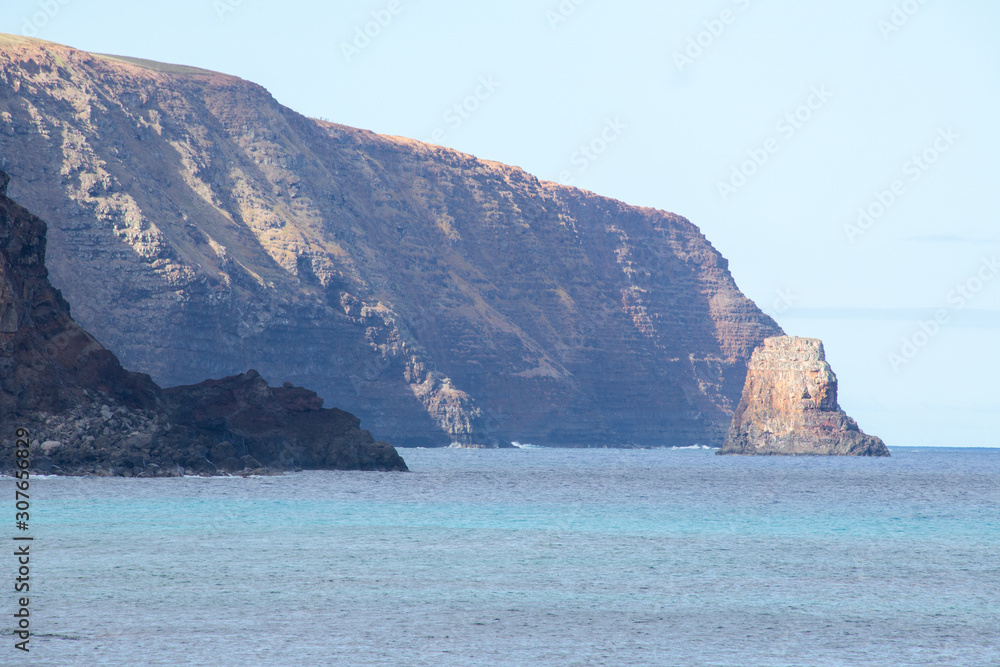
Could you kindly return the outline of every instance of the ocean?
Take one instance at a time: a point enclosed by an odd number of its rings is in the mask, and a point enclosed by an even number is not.
[[[30,655],[14,650],[12,586],[0,598],[7,611],[0,665],[617,665],[808,666],[1000,665],[1000,449],[892,448],[892,458],[720,457],[705,449],[616,450],[612,449],[401,450],[411,473],[307,472],[272,477],[152,479],[32,478]],[[14,579],[16,558],[0,556],[0,577]],[[13,479],[0,479],[8,503],[13,537]]]

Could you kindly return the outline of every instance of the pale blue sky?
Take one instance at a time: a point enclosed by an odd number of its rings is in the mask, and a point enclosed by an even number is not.
[[[843,0],[829,4],[786,0],[683,0],[668,2],[587,0],[514,0],[503,3],[414,0],[347,2],[236,0],[184,0],[154,4],[118,0],[6,0],[0,30],[36,36],[80,48],[186,64],[230,73],[263,84],[282,103],[303,113],[381,132],[431,140],[486,158],[520,166],[542,178],[560,180],[632,203],[669,210],[690,218],[728,259],[739,286],[791,334],[821,337],[841,382],[841,402],[866,431],[882,436],[890,446],[931,445],[1000,446],[995,426],[1000,397],[1000,277],[987,261],[1000,254],[1000,204],[997,197],[1000,90],[1000,4],[983,0]],[[719,187],[754,153],[762,166],[746,165],[753,174],[723,197]],[[384,21],[364,48],[345,49],[376,12]],[[882,215],[854,229],[860,207]],[[938,314],[943,322],[926,335],[919,324]],[[890,354],[913,356],[894,368]],[[600,155],[578,150],[591,142]],[[920,346],[906,351],[904,337]]]

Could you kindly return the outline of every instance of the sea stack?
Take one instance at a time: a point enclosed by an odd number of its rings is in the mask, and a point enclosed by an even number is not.
[[[725,444],[717,454],[772,455],[826,455],[889,456],[889,451],[881,439],[862,432],[855,421],[839,407],[837,395],[837,379],[826,359],[822,342],[817,339],[786,336],[768,338],[753,352],[740,402],[734,414]]]

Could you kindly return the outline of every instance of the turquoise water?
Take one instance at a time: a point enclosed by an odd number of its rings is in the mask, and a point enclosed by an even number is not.
[[[716,457],[711,450],[527,450],[403,450],[412,473],[312,472],[269,478],[105,479],[33,479],[32,637],[31,665],[1000,665],[1000,450],[894,449],[890,459]],[[12,637],[5,634],[0,664],[18,664]],[[12,558],[0,558],[0,575],[15,573]],[[13,480],[2,479],[3,497],[13,498]],[[13,592],[2,599],[12,609]]]

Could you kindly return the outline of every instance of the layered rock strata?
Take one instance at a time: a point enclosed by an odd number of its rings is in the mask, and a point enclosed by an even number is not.
[[[6,196],[9,177],[0,171],[0,471],[11,472],[16,459],[13,454],[16,428],[26,427],[33,437],[33,471],[68,474],[108,474],[132,476],[267,472],[298,468],[406,470],[405,464],[389,444],[374,441],[370,433],[360,429],[357,418],[343,411],[324,409],[316,393],[296,387],[271,388],[254,372],[196,386],[161,390],[149,376],[126,371],[116,357],[71,318],[69,304],[50,283],[45,265],[46,224]]]
[[[355,413],[379,436],[400,445],[497,445],[513,440],[560,446],[721,445],[740,394],[750,353],[766,337],[782,331],[738,290],[725,260],[691,222],[675,214],[635,206],[535,178],[523,170],[436,146],[303,117],[276,102],[266,90],[245,80],[199,69],[94,54],[16,36],[0,36],[0,166],[16,177],[16,198],[50,222],[50,271],[81,322],[125,362],[166,387],[258,369],[263,377],[313,387],[326,401]]]
[[[836,376],[826,360],[822,342],[817,339],[784,336],[768,338],[752,355],[741,400],[737,408],[725,443],[719,454],[890,456],[882,439],[862,433],[855,421],[841,410],[837,397],[838,385]]]

